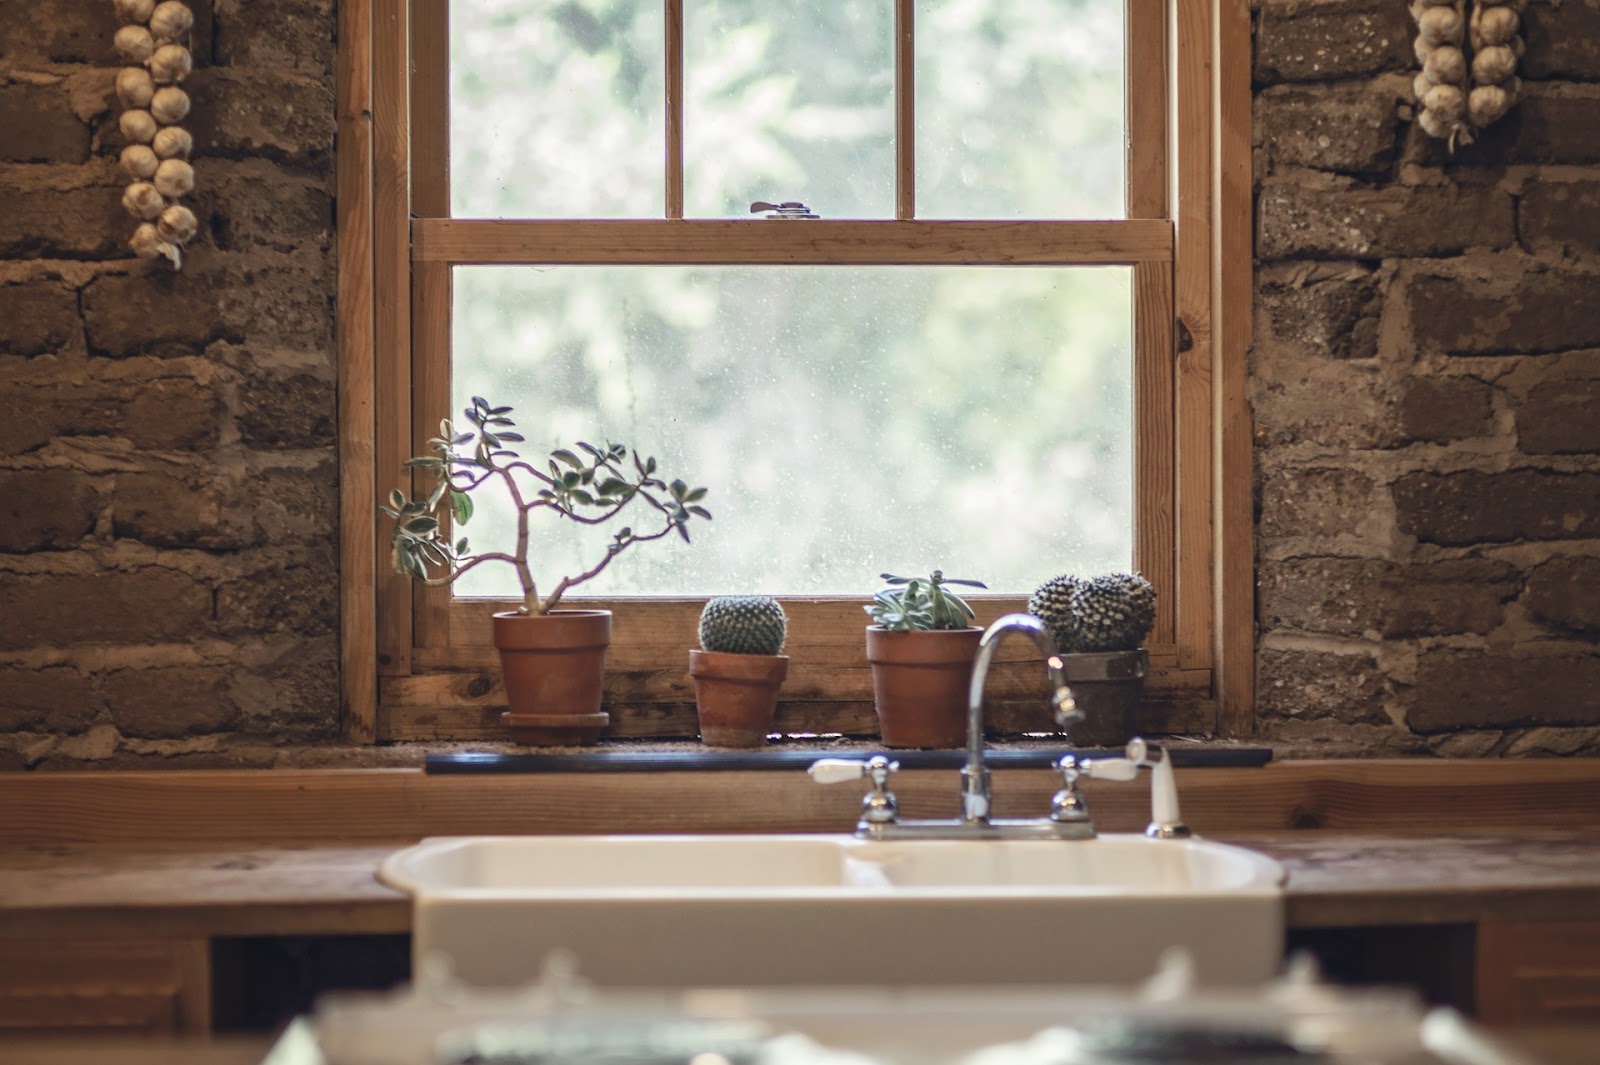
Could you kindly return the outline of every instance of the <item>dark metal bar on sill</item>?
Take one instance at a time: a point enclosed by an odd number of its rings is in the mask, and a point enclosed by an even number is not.
[[[600,750],[571,753],[533,753],[469,752],[426,755],[425,772],[432,774],[707,771],[799,771],[817,759],[841,753],[831,749],[806,750],[792,748],[743,751],[650,751]],[[1179,747],[1168,748],[1174,768],[1260,767],[1272,759],[1269,747]],[[1065,751],[1059,747],[1022,750],[990,750],[987,759],[992,768],[1051,768]],[[964,750],[933,751],[901,750],[892,752],[904,769],[958,769],[966,762]],[[1122,753],[1119,749],[1082,748],[1074,752],[1089,755]]]

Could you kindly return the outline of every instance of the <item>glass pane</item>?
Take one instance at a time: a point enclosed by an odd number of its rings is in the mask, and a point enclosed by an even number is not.
[[[662,217],[664,213],[664,39],[662,4],[620,0],[457,0],[450,11],[452,213],[458,217]]]
[[[1024,592],[1062,571],[1127,568],[1132,560],[1131,271],[1125,268],[839,267],[460,267],[455,270],[454,409],[476,394],[513,407],[530,457],[579,440],[624,442],[659,458],[663,474],[708,487],[712,523],[695,527],[693,546],[671,539],[636,546],[584,590],[592,594],[700,594],[746,592],[868,595],[882,571],[924,573],[937,566],[952,576],[985,580],[997,591]],[[536,575],[547,590],[558,577],[599,559],[613,530],[544,519],[535,524]],[[482,551],[513,543],[510,504],[483,493],[467,533]],[[515,579],[506,566],[486,563],[456,585],[461,595],[515,595]]]
[[[780,0],[685,0],[685,213],[692,217],[747,216],[751,201],[803,201],[823,218],[890,218],[894,212],[893,16],[891,0],[830,0],[825,4],[797,4]]]
[[[1104,219],[1125,217],[1124,11],[1120,0],[919,0],[916,15],[916,125],[917,215],[926,218]]]

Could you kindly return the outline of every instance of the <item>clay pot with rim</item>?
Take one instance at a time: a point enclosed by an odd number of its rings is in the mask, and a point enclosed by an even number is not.
[[[1148,655],[1144,647],[1132,650],[1101,652],[1062,653],[1063,673],[1084,718],[1069,728],[1066,733],[1074,746],[1120,748],[1138,733],[1138,712],[1142,703],[1144,683],[1148,670]]]
[[[525,615],[510,611],[493,615],[493,637],[500,654],[509,709],[500,716],[515,742],[531,746],[589,745],[596,742],[611,720],[601,709],[605,658],[611,635],[612,613],[604,610],[556,610],[546,615]]]
[[[884,745],[895,748],[957,748],[967,744],[967,701],[982,629],[975,627],[949,630],[893,631],[874,625],[866,628],[867,656],[872,670],[875,706]]]
[[[789,660],[787,655],[770,655],[691,650],[689,671],[694,683],[700,734],[703,743],[712,747],[757,748],[765,745],[774,723],[778,692],[786,676]]]

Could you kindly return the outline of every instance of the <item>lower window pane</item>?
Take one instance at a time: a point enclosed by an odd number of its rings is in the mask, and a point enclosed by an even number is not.
[[[1025,592],[1060,571],[1127,568],[1132,556],[1131,270],[1119,267],[457,267],[455,271],[452,404],[456,420],[472,394],[509,406],[528,442],[519,449],[542,468],[546,451],[582,440],[623,442],[659,459],[662,474],[707,487],[714,521],[692,523],[693,546],[672,539],[635,546],[576,594],[871,594],[881,571],[917,574],[940,567],[950,576],[985,580],[995,592]],[[589,529],[536,512],[534,570],[545,594],[560,577],[594,564],[619,525],[651,526],[638,504],[622,523]],[[467,534],[476,550],[503,549],[515,541],[510,501],[482,489]],[[455,586],[456,595],[518,595],[509,567],[485,563]]]

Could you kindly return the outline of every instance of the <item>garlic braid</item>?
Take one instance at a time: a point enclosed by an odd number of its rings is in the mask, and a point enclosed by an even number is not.
[[[140,258],[167,257],[175,268],[181,268],[181,248],[197,233],[198,221],[191,210],[177,201],[194,190],[195,174],[188,160],[193,148],[193,137],[179,125],[190,112],[190,97],[178,86],[192,70],[193,61],[189,43],[194,17],[188,6],[178,0],[112,0],[121,23],[113,43],[128,64],[116,77],[116,94],[124,109],[118,125],[127,143],[119,162],[132,180],[123,195],[122,204],[140,222],[129,244]]]
[[[1525,51],[1524,42],[1518,34],[1521,27],[1520,15],[1527,0],[1475,0],[1469,27],[1471,44],[1474,52],[1471,69],[1473,86],[1468,100],[1468,117],[1474,127],[1482,128],[1502,117],[1516,101],[1521,83],[1515,73],[1518,61]]]
[[[1414,48],[1422,69],[1414,80],[1414,90],[1419,107],[1418,123],[1430,136],[1448,141],[1452,153],[1457,145],[1472,142],[1472,130],[1467,121],[1468,101],[1468,65],[1463,47],[1467,25],[1465,0],[1412,0],[1410,11],[1420,30]]]

